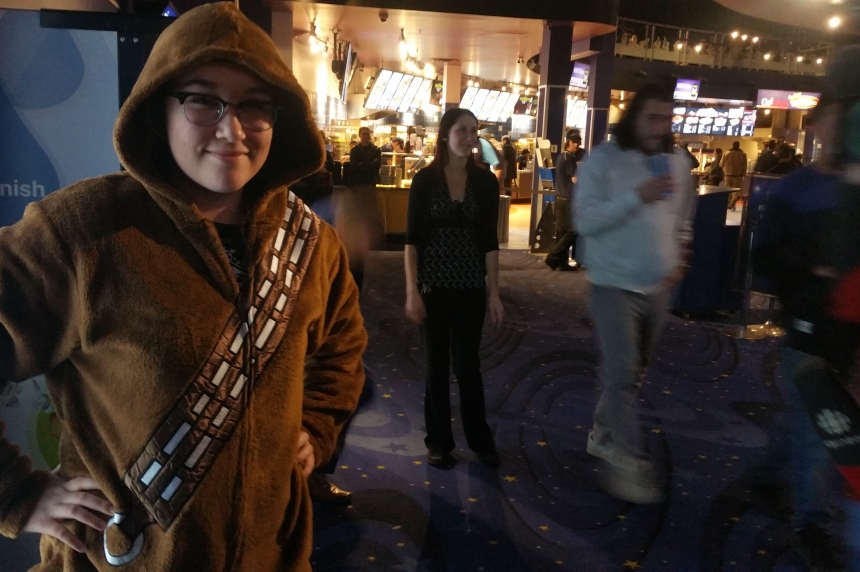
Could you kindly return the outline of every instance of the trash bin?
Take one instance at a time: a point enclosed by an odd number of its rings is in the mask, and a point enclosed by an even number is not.
[[[507,195],[499,195],[499,210],[497,228],[497,235],[499,243],[502,244],[509,242],[509,223],[511,203],[511,196]]]

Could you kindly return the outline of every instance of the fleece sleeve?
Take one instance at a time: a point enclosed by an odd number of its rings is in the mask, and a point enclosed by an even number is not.
[[[70,255],[64,246],[55,227],[39,204],[31,204],[26,210],[23,219],[15,225],[0,228],[0,390],[6,383],[20,381],[51,369],[68,357],[79,342],[76,326],[78,306]],[[41,491],[47,473],[32,471],[30,460],[3,436],[3,428],[0,424],[0,534],[13,537],[19,534]]]
[[[364,371],[361,358],[368,341],[358,302],[358,289],[351,275],[345,250],[340,246],[339,254],[331,268],[331,284],[324,314],[314,332],[305,365],[305,384],[303,404],[303,426],[310,436],[315,453],[317,466],[327,462],[334,450],[338,434],[357,406],[364,384]]]
[[[17,537],[21,532],[26,519],[32,511],[45,483],[48,473],[44,471],[33,471],[30,459],[19,452],[18,448],[4,438],[5,426],[0,421],[0,535],[12,538]]]
[[[610,192],[610,183],[607,173],[614,166],[606,164],[604,156],[593,153],[589,159],[583,163],[578,172],[576,191],[574,195],[574,208],[575,226],[578,233],[584,236],[597,236],[611,230],[624,222],[633,212],[642,207],[643,204],[635,188],[625,189],[619,192]]]

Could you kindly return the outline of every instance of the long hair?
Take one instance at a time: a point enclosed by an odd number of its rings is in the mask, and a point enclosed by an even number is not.
[[[464,115],[472,118],[477,125],[478,121],[477,117],[469,109],[461,108],[452,108],[445,112],[440,121],[435,152],[433,161],[430,166],[434,168],[437,172],[441,174],[444,168],[448,163],[450,159],[447,141],[450,132],[454,124]],[[467,160],[467,169],[470,173],[479,168],[474,158],[474,154],[470,154]]]
[[[636,131],[636,123],[647,101],[654,100],[667,103],[673,103],[672,95],[666,85],[661,83],[650,83],[639,89],[629,107],[621,120],[612,131],[617,140],[620,147],[626,150],[638,148],[639,143]],[[663,144],[663,151],[667,153],[671,151],[673,144],[672,134],[668,132]]]

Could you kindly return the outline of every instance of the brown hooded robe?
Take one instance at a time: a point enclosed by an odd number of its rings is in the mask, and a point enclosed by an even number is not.
[[[73,521],[67,524],[88,546],[84,555],[47,536],[41,541],[41,571],[309,571],[312,530],[310,498],[295,457],[299,431],[309,432],[318,465],[331,455],[339,428],[355,408],[363,381],[361,357],[367,339],[344,249],[333,231],[286,190],[289,184],[317,170],[324,161],[323,147],[306,95],[280,57],[272,40],[227,1],[201,6],[180,17],[162,34],[116,123],[115,147],[126,171],[79,182],[29,206],[20,223],[0,229],[0,386],[44,373],[63,431],[60,447],[62,477],[91,476],[121,516],[104,534]],[[175,167],[163,134],[164,91],[175,78],[197,66],[214,61],[232,62],[269,83],[280,107],[268,160],[245,190],[249,288],[243,300],[216,230],[166,177]],[[17,537],[41,492],[47,473],[31,470],[30,461],[0,437],[0,534]]]

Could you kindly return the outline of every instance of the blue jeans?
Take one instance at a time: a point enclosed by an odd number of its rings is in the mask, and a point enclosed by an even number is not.
[[[834,515],[832,503],[832,484],[837,478],[837,472],[806,411],[793,382],[794,373],[804,361],[815,357],[788,347],[782,349],[782,375],[777,377],[776,384],[787,406],[774,432],[780,436],[771,455],[788,462],[789,481],[795,512],[793,522],[796,526],[815,524],[826,527],[832,520]]]
[[[591,312],[597,335],[601,356],[600,380],[601,392],[594,414],[593,438],[599,444],[616,448],[626,454],[636,457],[646,457],[637,408],[639,389],[652,352],[658,340],[660,330],[665,319],[670,292],[664,288],[649,294],[602,286],[591,285],[590,296]]]

